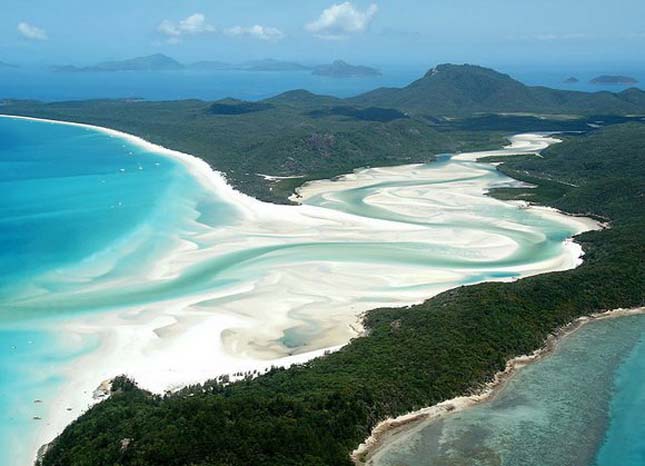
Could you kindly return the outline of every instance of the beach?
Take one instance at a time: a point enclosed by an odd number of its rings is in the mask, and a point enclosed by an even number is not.
[[[142,388],[159,393],[226,374],[260,373],[272,366],[289,366],[337,349],[361,333],[360,314],[372,308],[413,305],[455,286],[491,280],[506,281],[540,273],[573,268],[581,263],[583,251],[570,237],[598,226],[593,220],[565,215],[555,210],[499,201],[485,195],[491,187],[522,185],[498,173],[493,166],[472,161],[482,156],[536,153],[557,140],[544,135],[524,135],[511,138],[511,146],[499,151],[442,157],[432,164],[363,169],[334,180],[309,182],[298,190],[300,206],[282,206],[263,203],[231,189],[224,177],[199,158],[157,146],[132,135],[87,125],[26,119],[40,124],[71,125],[85,131],[95,131],[140,149],[178,162],[201,187],[195,198],[184,199],[176,233],[162,251],[155,251],[133,275],[124,258],[131,257],[146,240],[144,232],[114,249],[98,262],[89,262],[67,269],[67,285],[44,294],[22,295],[10,304],[11,309],[29,317],[21,326],[43,326],[70,341],[95,342],[91,350],[57,367],[64,389],[40,396],[46,409],[31,451],[52,440],[70,422],[96,401],[92,394],[100,383],[123,373],[135,379]],[[203,204],[211,198],[231,211],[225,222],[207,221]],[[53,321],[44,318],[51,306],[61,310],[61,316]],[[52,284],[61,276],[45,273],[37,281]]]

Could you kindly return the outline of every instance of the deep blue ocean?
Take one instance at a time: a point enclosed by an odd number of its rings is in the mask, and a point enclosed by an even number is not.
[[[421,77],[434,65],[381,66],[384,75],[377,77],[343,79],[315,76],[307,71],[276,72],[219,71],[122,72],[112,73],[74,73],[56,72],[34,68],[0,69],[0,98],[33,99],[51,101],[103,98],[143,98],[152,100],[197,99],[212,100],[229,97],[251,100],[260,100],[292,89],[305,89],[315,93],[340,97],[349,97],[380,87],[402,87]],[[634,67],[599,66],[580,68],[553,67],[493,66],[497,69],[529,85],[544,86],[563,89],[594,92],[604,90],[621,91],[627,86],[597,85],[588,84],[590,79],[603,74],[618,74],[630,76],[639,80],[641,87],[645,86],[645,67]],[[564,84],[564,80],[573,75],[581,81],[576,84]]]

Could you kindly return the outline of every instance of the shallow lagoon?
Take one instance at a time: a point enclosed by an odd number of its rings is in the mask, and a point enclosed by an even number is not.
[[[522,369],[491,399],[476,406],[434,421],[425,421],[398,435],[377,452],[369,464],[381,466],[468,465],[543,466],[614,466],[635,466],[644,464],[645,458],[642,441],[645,434],[644,408],[645,315],[637,315],[600,320],[589,323],[563,339],[552,354]]]

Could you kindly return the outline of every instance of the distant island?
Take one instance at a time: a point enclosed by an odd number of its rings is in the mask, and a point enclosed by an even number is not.
[[[569,77],[563,81],[563,83],[568,84],[574,84],[579,83],[579,79],[575,77]]]
[[[341,60],[336,60],[331,64],[315,66],[308,66],[296,62],[271,59],[254,60],[236,64],[215,60],[211,61],[207,60],[188,64],[184,64],[164,54],[156,54],[123,60],[108,61],[89,66],[59,65],[51,67],[52,71],[67,73],[90,72],[150,71],[173,71],[185,69],[203,71],[239,71],[262,72],[310,71],[315,75],[342,78],[380,76],[382,72],[372,67],[351,65]]]
[[[123,60],[102,62],[93,66],[83,67],[77,67],[72,65],[56,66],[52,68],[54,71],[63,72],[106,72],[129,71],[158,71],[179,70],[184,68],[184,65],[169,57],[163,54],[148,55],[150,56],[139,57]]]
[[[200,61],[188,65],[188,68],[201,71],[229,70],[233,69],[234,65],[225,62],[217,61]]]
[[[326,76],[338,78],[359,77],[369,77],[380,76],[383,74],[377,69],[365,66],[358,66],[349,64],[341,60],[337,60],[332,63],[333,64],[316,66],[313,70],[312,74],[320,76]]]
[[[638,80],[634,78],[626,76],[616,75],[603,75],[595,78],[590,81],[591,84],[602,85],[608,85],[606,84],[615,85],[629,85],[638,84]]]
[[[299,63],[272,59],[264,59],[262,60],[256,60],[243,63],[237,67],[237,69],[249,71],[302,71],[309,70],[312,68]]]

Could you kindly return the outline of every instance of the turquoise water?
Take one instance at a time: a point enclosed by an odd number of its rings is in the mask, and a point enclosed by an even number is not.
[[[84,261],[97,259],[97,254],[112,252],[126,242],[135,240],[136,235],[143,234],[147,241],[153,240],[144,250],[137,250],[137,261],[144,254],[154,254],[154,249],[164,247],[166,233],[173,231],[192,207],[181,202],[198,194],[194,181],[175,160],[157,155],[121,139],[107,136],[94,130],[71,126],[2,118],[0,122],[0,181],[2,188],[0,199],[0,272],[3,278],[0,288],[0,299],[9,291],[15,296],[17,286],[33,286],[34,276]]]
[[[407,305],[454,286],[494,279],[509,279],[562,267],[558,260],[568,252],[562,242],[580,229],[569,217],[542,214],[483,196],[485,189],[515,183],[491,166],[445,158],[397,178],[377,171],[373,180],[358,187],[329,183],[334,195],[311,198],[302,208],[272,206],[227,194],[225,190],[198,182],[184,164],[144,146],[92,129],[53,123],[0,118],[0,442],[0,465],[21,466],[28,463],[44,428],[76,416],[101,380],[125,372],[157,389],[236,371],[240,360],[252,369],[256,363],[344,344],[353,334],[349,329],[360,311],[386,305]],[[72,386],[90,389],[54,406],[54,400]],[[202,326],[200,322],[225,321],[233,315],[236,320],[221,327]],[[412,212],[404,210],[409,200],[417,206]]]
[[[4,327],[0,329],[0,436],[0,465],[26,465],[33,455],[31,439],[46,420],[50,406],[51,395],[65,383],[65,379],[58,372],[59,365],[74,359],[96,348],[97,341],[91,338],[80,340],[70,340],[45,329],[29,329]]]
[[[641,332],[640,339],[616,371],[614,382],[614,389],[609,408],[609,425],[602,444],[595,459],[594,466],[611,466],[615,465],[636,466],[645,464],[645,399],[645,319],[641,317],[636,321],[636,326]]]
[[[208,199],[182,165],[167,157],[161,157],[127,141],[85,128],[40,122],[0,118],[0,299],[0,462],[3,466],[22,465],[32,453],[29,440],[46,420],[51,397],[66,381],[59,372],[59,367],[95,349],[99,342],[91,336],[80,339],[52,332],[51,325],[69,312],[62,304],[44,299],[44,308],[35,322],[33,312],[22,312],[17,304],[23,300],[67,291],[75,293],[86,285],[108,281],[150,266],[159,252],[172,245],[177,231],[191,219],[196,218],[206,226],[224,224],[234,216],[232,209],[213,198]]]
[[[16,283],[30,280],[36,274],[78,262],[108,247],[125,236],[135,231],[157,207],[156,197],[165,195],[168,183],[172,182],[173,163],[167,159],[153,158],[136,147],[125,147],[122,141],[105,137],[97,132],[70,126],[62,126],[38,122],[3,119],[0,125],[0,150],[2,194],[0,201],[0,269],[4,278],[0,292],[15,287]],[[133,183],[131,177],[137,177],[137,182]]]
[[[479,405],[436,421],[422,423],[397,437],[376,454],[371,464],[385,466],[462,465],[546,466],[635,466],[645,464],[645,419],[643,415],[645,406],[645,316],[639,315],[592,322],[564,339],[553,354],[520,370],[494,398]]]

